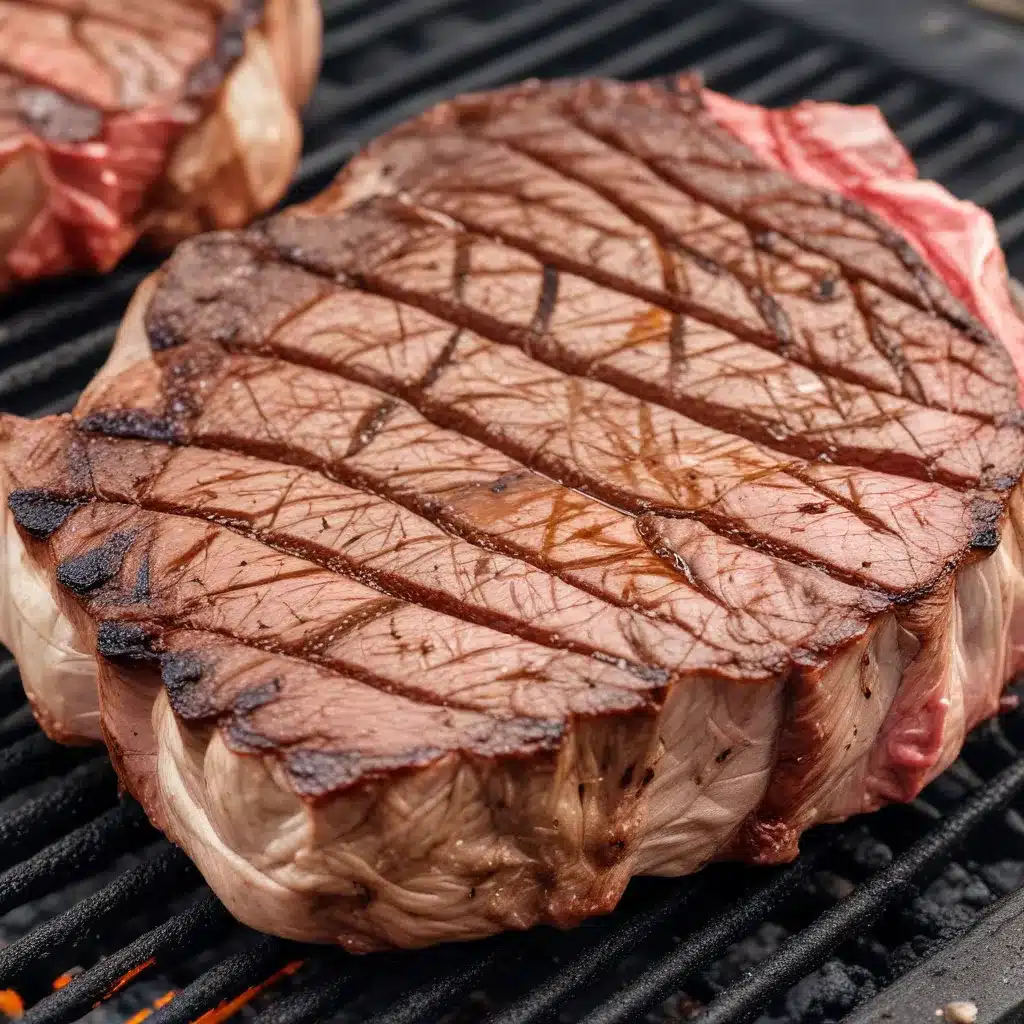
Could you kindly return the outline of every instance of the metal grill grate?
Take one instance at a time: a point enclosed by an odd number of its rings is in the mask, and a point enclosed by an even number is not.
[[[797,864],[773,871],[721,866],[680,882],[637,881],[615,915],[563,936],[542,930],[462,947],[358,959],[255,935],[234,924],[185,858],[156,835],[135,803],[117,800],[112,769],[95,751],[61,749],[38,734],[9,663],[0,668],[0,916],[0,989],[15,987],[28,1004],[24,1024],[74,1021],[113,996],[117,1020],[140,1006],[150,1024],[185,1024],[214,1009],[210,1024],[251,998],[259,1024],[299,1024],[333,1017],[393,1024],[446,1020],[517,1024],[559,1018],[589,1024],[683,1020],[695,1006],[706,1024],[745,1020],[767,1005],[774,1019],[814,1022],[837,1018],[972,921],[968,910],[931,924],[907,913],[921,880],[940,868],[987,881],[989,898],[1024,882],[1024,838],[1024,821],[1013,807],[1024,790],[1024,716],[1014,715],[974,736],[957,767],[913,804],[811,835]],[[923,173],[993,210],[1014,273],[1024,277],[1024,86],[1017,110],[903,71],[858,48],[758,10],[763,6],[695,0],[393,0],[327,0],[324,77],[307,113],[307,148],[291,199],[319,190],[361,141],[445,96],[525,77],[588,73],[642,78],[697,65],[712,85],[756,103],[777,104],[808,98],[878,104],[917,156]],[[31,288],[0,306],[0,408],[27,415],[67,410],[107,354],[124,304],[153,261],[139,255],[102,280],[80,280]],[[832,956],[847,984],[803,998],[802,981]],[[51,980],[79,964],[86,969],[55,990]],[[153,998],[172,986],[179,992],[169,1001]]]

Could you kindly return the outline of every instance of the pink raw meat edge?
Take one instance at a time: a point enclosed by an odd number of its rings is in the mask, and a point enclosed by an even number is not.
[[[1024,393],[1024,321],[1018,316],[1010,296],[1006,263],[991,214],[974,204],[957,198],[937,183],[919,180],[913,161],[877,108],[806,101],[790,109],[772,110],[747,104],[705,89],[705,103],[711,115],[771,165],[787,171],[808,184],[833,191],[860,202],[903,233],[958,298],[999,337],[1013,358]]]

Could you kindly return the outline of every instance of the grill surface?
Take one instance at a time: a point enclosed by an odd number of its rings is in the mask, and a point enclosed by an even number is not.
[[[431,1021],[521,1024],[554,1018],[591,1024],[699,1019],[706,1024],[762,1019],[808,1024],[837,1020],[898,978],[883,998],[860,1009],[856,1020],[922,1020],[936,1009],[927,973],[906,973],[975,923],[986,906],[1024,884],[1024,748],[1024,714],[1014,713],[974,734],[958,764],[912,804],[811,834],[796,865],[770,871],[722,865],[681,881],[637,880],[616,914],[564,935],[542,930],[461,947],[361,959],[259,936],[234,924],[185,857],[157,836],[133,801],[118,800],[113,773],[98,751],[61,749],[36,731],[11,663],[0,665],[0,989],[17,989],[31,1024],[81,1019],[216,1024],[246,1003],[259,1024],[300,1024],[330,1018],[400,1024]],[[878,104],[915,154],[922,173],[993,210],[1013,273],[1024,277],[1024,73],[1000,92],[975,90],[959,65],[954,83],[928,77],[919,36],[955,28],[973,46],[987,30],[954,9],[942,24],[920,22],[925,4],[886,5],[895,24],[888,41],[828,35],[832,14],[850,6],[778,0],[747,4],[690,0],[394,0],[327,0],[324,77],[307,113],[307,149],[291,198],[302,198],[321,188],[361,141],[449,94],[528,77],[592,73],[639,79],[696,65],[713,86],[755,103],[782,104],[804,98]],[[35,416],[68,409],[106,355],[126,300],[153,262],[140,255],[109,277],[33,287],[0,305],[0,409]],[[957,954],[943,952],[944,998],[976,998],[984,1024],[1024,1003],[1021,972],[999,978],[999,998],[985,998],[996,977],[978,955]],[[1013,896],[969,936],[965,950],[1012,949],[1024,939],[1007,928],[1024,897]],[[918,48],[898,61],[900,32]],[[0,1018],[14,998],[0,990]],[[885,41],[885,57],[863,46]],[[1024,45],[1006,60],[1024,61]]]

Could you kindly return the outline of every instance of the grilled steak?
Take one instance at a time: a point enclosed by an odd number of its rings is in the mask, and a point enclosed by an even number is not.
[[[163,245],[205,228],[238,226],[279,200],[290,180],[301,145],[296,110],[310,92],[319,61],[320,14],[315,0],[43,0],[0,0],[0,290],[18,281],[75,269],[110,269],[142,234]]]
[[[1021,340],[998,257],[976,259],[994,235],[989,221],[935,189],[931,209],[976,222],[939,276],[911,242],[860,202],[820,188],[822,140],[789,138],[788,159],[804,153],[803,181],[723,127],[754,115],[684,79],[664,85],[533,84],[447,103],[371,144],[320,198],[248,229],[190,239],[136,294],[110,362],[69,417],[3,421],[7,567],[3,625],[42,725],[58,739],[105,738],[123,782],[241,919],[271,932],[371,949],[468,938],[545,921],[566,925],[613,906],[631,875],[690,873],[714,858],[787,861],[806,827],[910,798],[956,756],[968,728],[996,712],[1022,636],[1024,506],[1018,489],[1024,446],[1015,370],[993,327],[1013,345]],[[877,153],[848,148],[890,192],[915,188],[890,137]],[[778,116],[815,130],[813,108]],[[930,222],[905,203],[905,228]]]

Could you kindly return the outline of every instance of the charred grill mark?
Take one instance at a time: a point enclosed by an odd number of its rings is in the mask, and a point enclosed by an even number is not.
[[[57,580],[64,587],[80,595],[85,595],[113,579],[119,572],[125,555],[135,540],[136,533],[119,531],[114,533],[100,546],[74,558],[61,562],[57,568]]]
[[[173,652],[161,655],[161,677],[172,708],[177,715],[187,721],[203,721],[217,713],[209,695],[200,685],[211,666],[194,653]]]
[[[89,415],[78,421],[77,428],[88,433],[98,433],[106,436],[153,441],[181,443],[184,439],[182,427],[170,419],[144,410],[131,409],[117,410],[103,410]]]
[[[84,503],[85,499],[66,497],[44,489],[27,488],[12,491],[8,497],[7,504],[17,525],[36,539],[47,539],[57,531],[74,511]]]
[[[559,273],[556,267],[545,264],[542,273],[542,281],[535,312],[532,318],[530,328],[531,333],[537,336],[546,335],[549,329],[550,321],[557,302],[559,282]]]
[[[1005,515],[1005,509],[1002,503],[978,496],[971,504],[971,513],[973,526],[971,544],[973,550],[989,552],[996,550],[1000,544],[1002,523]]]
[[[97,653],[108,660],[115,661],[158,663],[160,656],[156,647],[157,635],[149,629],[136,623],[113,620],[104,620],[99,625],[97,633]]]
[[[344,457],[350,458],[358,454],[370,444],[385,425],[392,414],[398,406],[397,400],[388,398],[384,400],[378,405],[365,411],[357,423],[351,440]]]

